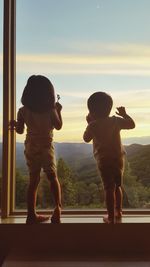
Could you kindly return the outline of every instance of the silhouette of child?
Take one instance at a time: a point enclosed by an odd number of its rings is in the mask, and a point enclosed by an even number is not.
[[[125,152],[121,142],[120,134],[120,130],[125,129],[132,129],[136,126],[133,120],[127,113],[124,107],[118,107],[116,114],[120,116],[109,116],[113,105],[113,101],[110,95],[109,95],[104,92],[96,92],[90,96],[87,102],[89,113],[86,118],[88,125],[84,133],[83,138],[85,142],[93,141],[93,150],[94,156],[97,162],[97,165],[101,175],[104,186],[106,206],[108,215],[103,217],[104,223],[114,223],[121,219],[122,215],[122,191],[121,187],[124,164],[124,158]]]
[[[32,75],[28,80],[23,92],[21,100],[23,106],[19,110],[17,116],[17,121],[12,121],[11,126],[15,129],[18,134],[22,134],[24,131],[24,124],[27,128],[27,133],[25,143],[25,149],[24,153],[29,171],[30,178],[27,195],[27,210],[28,210],[26,222],[27,224],[31,224],[40,223],[45,221],[49,219],[49,216],[44,216],[36,214],[36,200],[37,190],[40,179],[40,172],[42,168],[46,174],[49,181],[51,185],[51,191],[53,195],[56,205],[51,218],[51,223],[60,223],[61,205],[61,191],[59,181],[58,182],[53,143],[53,128],[60,130],[62,126],[62,122],[61,111],[62,107],[60,103],[56,102],[55,101],[54,87],[48,78],[40,75]]]

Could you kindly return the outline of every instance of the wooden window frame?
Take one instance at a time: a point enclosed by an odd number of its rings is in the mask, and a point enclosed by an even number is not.
[[[9,124],[10,120],[14,120],[16,111],[16,94],[15,96],[16,88],[16,84],[15,80],[16,76],[16,51],[15,53],[16,45],[16,0],[3,0],[4,10],[4,17],[3,22],[4,20],[3,43],[3,147],[2,154],[3,152],[2,161],[2,185],[1,214],[2,218],[7,218],[14,209],[15,201],[14,193],[15,191],[15,132],[9,129]]]
[[[15,131],[11,131],[9,128],[9,124],[10,120],[14,120],[16,112],[16,0],[3,0],[4,12],[4,24],[3,47],[3,144],[2,171],[2,185],[1,208],[1,217],[6,218],[12,215],[26,215],[26,211],[20,210],[15,210],[15,177],[16,155],[16,142]],[[63,214],[68,215],[79,215],[77,216],[85,215],[83,216],[91,215],[104,214],[104,209],[96,210],[84,209],[72,210],[63,210]],[[140,215],[146,215],[150,214],[150,209],[128,209],[123,213],[133,215],[137,214]],[[47,211],[42,211],[43,213],[47,213]]]

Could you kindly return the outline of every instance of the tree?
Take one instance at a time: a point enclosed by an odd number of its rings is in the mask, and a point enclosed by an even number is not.
[[[150,201],[150,190],[149,188],[144,186],[137,178],[136,176],[132,174],[132,169],[131,171],[130,163],[126,162],[126,166],[124,176],[124,187],[128,197],[129,203],[130,206],[128,207],[135,208],[143,208],[146,204],[146,203]]]
[[[26,208],[26,196],[27,192],[28,180],[29,178],[27,176],[23,175],[21,175],[21,173],[19,169],[17,169],[16,172],[16,207],[19,208]]]
[[[81,181],[77,183],[77,202],[78,206],[89,206],[90,204],[90,199],[91,199],[88,186],[85,182]]]
[[[37,204],[38,208],[42,209],[46,209],[52,207],[53,205],[53,200],[50,189],[50,183],[47,178],[46,174],[43,172],[41,172],[41,176],[40,183],[38,187],[37,202]]]
[[[63,205],[67,207],[68,206],[74,206],[76,203],[76,185],[74,180],[73,179],[73,174],[71,170],[62,158],[61,157],[58,161],[57,166],[57,172],[59,180],[61,185],[62,193],[62,201]]]

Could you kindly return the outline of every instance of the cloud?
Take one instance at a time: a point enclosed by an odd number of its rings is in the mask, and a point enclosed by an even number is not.
[[[85,64],[92,65],[103,65],[112,64],[119,65],[117,64],[139,65],[143,64],[144,65],[150,65],[149,58],[150,58],[150,54],[148,55],[138,57],[131,55],[108,55],[98,55],[100,56],[92,55],[93,56],[86,55],[66,54],[34,54],[18,54],[16,58],[18,63],[28,63],[32,63],[59,64],[80,65],[87,65]]]
[[[97,54],[101,54],[111,56],[122,56],[126,57],[126,56],[138,58],[136,57],[145,57],[150,56],[150,45],[145,44],[129,43],[104,43],[94,42],[91,44],[90,42],[90,46],[87,46],[85,42],[84,46],[84,50],[86,53],[86,46],[88,49],[88,51],[91,45],[94,50],[94,53]],[[83,48],[83,43],[82,46]]]
[[[137,110],[135,111],[138,112],[138,108],[141,113],[141,111],[143,107],[143,111],[147,112],[147,107],[149,110],[150,104],[150,88],[148,89],[146,89],[142,88],[137,90],[130,88],[123,89],[122,91],[121,87],[119,91],[113,91],[109,93],[113,96],[114,102],[114,106],[116,107],[121,105],[131,109]]]
[[[120,44],[102,44],[97,43],[91,44],[90,48],[93,53],[88,53],[87,44],[81,43],[79,45],[81,49],[78,53],[69,52],[65,54],[61,53],[55,54],[17,54],[17,71],[20,72],[41,72],[41,68],[44,73],[71,75],[112,75],[145,76],[150,76],[150,46],[146,45],[127,44],[118,45]],[[81,53],[82,49],[84,53]]]
[[[128,44],[103,44],[95,42],[89,44],[81,42],[83,43],[72,43],[68,53],[64,54],[17,54],[17,74],[18,76],[23,73],[29,74],[34,73],[48,74],[75,75],[113,75],[144,76],[150,76],[150,46],[146,45]],[[63,129],[59,132],[55,131],[56,141],[82,141],[82,135],[86,125],[85,116],[87,113],[86,101],[92,91],[88,89],[76,88],[74,83],[72,89],[68,89],[68,82],[66,89],[64,84],[62,90],[62,98],[61,100],[64,106],[62,111],[64,123]],[[124,89],[124,85],[120,90],[110,89],[110,94],[112,95],[114,102],[114,108],[112,114],[115,112],[115,107],[122,105],[126,107],[128,112],[134,119],[136,123],[136,128],[131,131],[125,131],[121,134],[126,137],[133,136],[146,136],[150,131],[149,116],[150,118],[150,88],[143,88],[136,90],[133,87]],[[0,62],[2,59],[2,53],[0,56]],[[22,137],[17,137],[23,139]]]
[[[77,42],[78,43],[71,43],[72,50],[68,48],[68,52],[64,53],[39,54],[17,54],[16,58],[17,62],[17,73],[40,73],[42,69],[43,74],[51,74],[74,75],[117,75],[140,76],[150,76],[150,45],[130,44],[123,44],[105,43],[91,42],[90,44]],[[2,59],[2,54],[0,54],[0,62]],[[2,66],[0,70],[2,73]],[[65,47],[65,40],[64,45]]]
[[[115,76],[113,75],[124,76],[150,76],[150,63],[149,66],[144,65],[142,68],[142,62],[138,62],[139,68],[136,63],[132,68],[127,64],[121,63],[116,66],[116,63],[113,64],[109,62],[106,63],[108,64],[93,64],[92,67],[90,62],[86,64],[81,65],[80,62],[78,65],[72,61],[72,63],[68,64],[64,62],[63,62],[56,64],[38,61],[33,63],[33,62],[28,61],[23,64],[23,62],[19,63],[17,63],[17,73],[27,73],[25,74],[32,73],[41,73],[41,72],[46,75],[99,75],[110,75]]]
[[[49,40],[49,45],[50,45],[58,49],[58,53],[64,51],[71,54],[76,53],[74,54],[85,55],[93,55],[98,56],[102,55],[107,56],[116,56],[120,55],[125,56],[133,56],[137,57],[144,56],[150,56],[150,46],[149,44],[135,43],[121,43],[103,42],[92,40],[89,41],[91,42],[83,41],[77,41],[69,39],[64,38],[64,40],[61,36],[61,38],[54,38]],[[61,47],[59,47],[55,44],[60,44],[61,42]]]

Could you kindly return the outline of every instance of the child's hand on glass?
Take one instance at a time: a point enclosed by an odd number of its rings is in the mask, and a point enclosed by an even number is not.
[[[16,128],[17,124],[16,120],[11,120],[9,123],[9,128],[10,130],[14,130]]]
[[[56,102],[55,105],[56,110],[59,112],[62,110],[62,105],[58,102]]]
[[[126,116],[126,112],[125,107],[121,107],[123,106],[115,108],[117,109],[117,110],[116,114],[122,117]]]
[[[60,99],[60,95],[58,94],[57,94],[57,101],[58,103]]]
[[[92,122],[93,120],[94,122],[94,120],[91,114],[90,113],[86,116],[86,120],[88,124]]]

